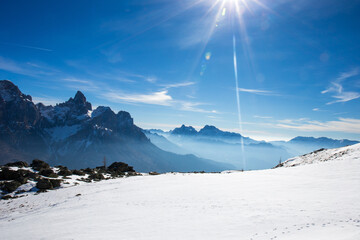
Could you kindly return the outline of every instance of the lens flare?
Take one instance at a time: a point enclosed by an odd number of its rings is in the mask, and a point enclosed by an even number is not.
[[[205,55],[205,59],[208,60],[210,60],[211,56],[211,52],[207,52]]]
[[[243,49],[243,54],[249,65],[250,70],[254,76],[257,76],[253,56],[251,49],[250,43],[250,39],[247,32],[246,26],[243,15],[247,12],[253,13],[253,7],[260,7],[273,13],[275,13],[259,0],[216,0],[211,6],[209,10],[218,9],[217,12],[214,26],[211,27],[204,48],[213,33],[214,29],[222,26],[221,22],[226,18],[230,18],[231,26],[233,30],[233,62],[235,82],[236,98],[237,111],[238,119],[238,124],[239,130],[242,135],[243,131],[242,122],[241,106],[239,88],[239,80],[237,61],[236,40],[236,36],[240,36],[241,40],[241,44]],[[241,142],[242,160],[243,169],[246,169],[246,160],[245,155],[243,138],[241,138]],[[212,55],[205,54],[205,59],[209,60]],[[205,69],[202,69],[201,73],[202,75]]]

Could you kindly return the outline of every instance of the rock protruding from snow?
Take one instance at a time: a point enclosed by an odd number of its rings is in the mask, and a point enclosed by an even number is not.
[[[332,149],[320,149],[310,153],[304,155],[289,159],[286,161],[278,165],[277,167],[292,167],[296,166],[316,163],[330,161],[334,160],[339,161],[349,159],[360,160],[360,144],[356,144],[349,146],[340,148]]]

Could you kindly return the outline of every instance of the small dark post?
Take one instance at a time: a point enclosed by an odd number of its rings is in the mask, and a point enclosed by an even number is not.
[[[106,162],[106,157],[104,156],[103,164],[105,171],[107,169]]]

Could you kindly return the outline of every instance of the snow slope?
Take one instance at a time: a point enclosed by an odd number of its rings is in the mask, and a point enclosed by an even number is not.
[[[270,239],[302,240],[306,239],[327,240],[360,240],[360,170],[359,146],[341,149],[348,151],[335,161],[306,161],[319,163],[313,164],[302,164],[296,167],[244,172],[225,172],[221,174],[167,174],[155,176],[143,176],[110,180],[80,185],[6,201],[0,201],[0,235],[1,239],[130,239],[257,239],[261,240]],[[330,150],[335,154],[340,153],[336,150]],[[321,154],[321,159],[329,159]]]
[[[287,167],[291,167],[300,165],[317,163],[331,160],[335,160],[340,161],[350,159],[355,159],[360,161],[360,143],[353,145],[339,148],[331,149],[321,149],[308,154],[289,159],[282,164],[282,166]]]

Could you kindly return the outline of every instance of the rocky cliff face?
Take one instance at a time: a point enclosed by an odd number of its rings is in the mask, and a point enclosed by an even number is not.
[[[212,171],[226,169],[216,163],[207,162],[194,156],[182,156],[165,152],[154,146],[145,135],[140,128],[135,125],[131,116],[128,112],[122,111],[115,113],[108,107],[100,106],[94,110],[82,92],[78,91],[74,97],[63,103],[52,106],[46,106],[41,103],[35,105],[30,96],[23,94],[11,81],[3,80],[0,84],[0,164],[16,160],[30,161],[35,158],[41,158],[54,165],[60,164],[73,168],[95,167],[101,165],[105,155],[109,163],[119,161],[127,162],[135,167],[139,171],[186,171],[205,170]],[[196,164],[197,168],[193,169]]]

